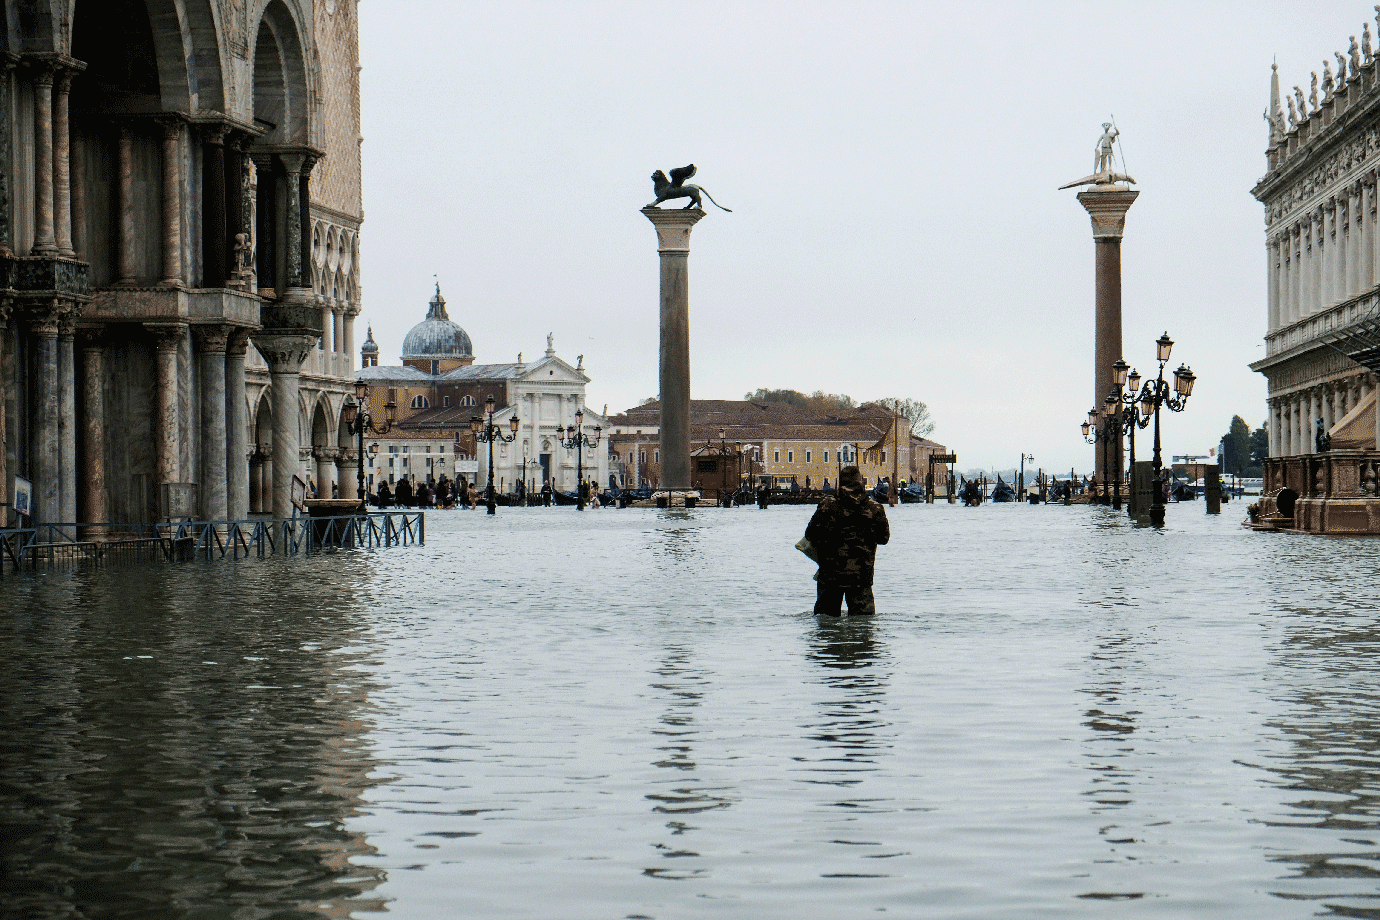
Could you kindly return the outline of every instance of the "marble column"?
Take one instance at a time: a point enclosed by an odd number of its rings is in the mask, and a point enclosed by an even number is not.
[[[251,487],[252,500],[250,508],[251,513],[263,513],[266,507],[271,509],[271,498],[269,492],[271,473],[271,467],[269,461],[271,454],[271,447],[266,446],[262,448],[256,447],[256,451],[250,467]]]
[[[121,125],[117,149],[118,193],[117,275],[119,283],[130,285],[136,283],[137,273],[135,253],[135,234],[133,188],[133,143],[132,132],[128,125]]]
[[[291,333],[264,333],[252,335],[252,341],[269,366],[272,394],[273,431],[272,511],[275,518],[285,519],[293,516],[294,507],[291,500],[292,477],[300,471],[300,367],[316,344],[316,336]]]
[[[158,517],[168,517],[170,510],[164,506],[161,486],[182,482],[180,463],[180,419],[178,409],[181,390],[178,371],[178,353],[180,345],[187,332],[187,326],[181,323],[151,324],[144,325],[154,337],[156,353],[156,376],[154,408],[154,450],[155,456]]]
[[[1268,456],[1273,457],[1279,456],[1278,446],[1279,442],[1279,412],[1276,399],[1272,398],[1267,399],[1267,422]]]
[[[204,133],[202,146],[203,160],[203,283],[205,287],[221,288],[225,286],[227,278],[227,222],[226,205],[225,142],[226,129],[222,125],[209,126]]]
[[[300,204],[302,171],[306,158],[301,155],[282,155],[281,160],[285,168],[287,184],[286,206],[285,247],[287,269],[286,288],[303,288],[303,266],[302,251],[303,225]]]
[[[1278,237],[1267,239],[1267,329],[1272,332],[1280,326],[1280,278],[1281,266],[1279,258],[1280,244]]]
[[[234,328],[228,334],[225,357],[225,398],[227,505],[227,515],[231,521],[245,520],[250,510],[250,473],[249,458],[251,450],[248,435],[248,412],[245,379],[245,364],[249,341],[248,329]]]
[[[690,235],[693,226],[706,215],[702,209],[662,209],[647,207],[641,211],[653,225],[657,233],[660,270],[660,347],[661,445],[664,457],[660,490],[670,492],[687,491],[692,488],[690,465],[690,407],[691,389],[688,303],[688,263]]]
[[[1336,240],[1337,206],[1335,198],[1328,200],[1324,210],[1321,236],[1320,281],[1320,293],[1318,305],[1314,312],[1324,311],[1336,301],[1336,272],[1338,264]]]
[[[72,74],[65,71],[55,77],[53,111],[53,178],[55,233],[55,241],[59,256],[73,259],[76,255],[72,241],[72,203],[71,190],[69,104]]]
[[[52,69],[45,67],[36,72],[34,79],[34,124],[35,140],[34,161],[35,183],[35,236],[31,254],[50,257],[58,255],[54,225],[53,146],[53,90],[55,75]]]
[[[54,302],[35,309],[30,315],[30,329],[33,347],[33,404],[31,416],[31,459],[33,474],[33,522],[38,525],[61,522],[61,450],[58,418],[61,410],[59,379],[58,345],[60,305]]]
[[[1360,183],[1353,183],[1349,189],[1348,204],[1348,252],[1347,256],[1348,270],[1348,298],[1358,296],[1362,290],[1361,282],[1362,274],[1362,243],[1364,235],[1364,226],[1362,206],[1362,188]]]
[[[12,526],[12,514],[9,495],[10,481],[9,447],[7,433],[8,401],[10,397],[8,383],[10,379],[9,364],[13,356],[9,347],[9,325],[13,304],[10,298],[0,296],[0,528]],[[0,93],[5,90],[4,74],[0,72]]]
[[[60,479],[60,512],[62,521],[75,523],[77,519],[77,428],[75,390],[76,381],[75,344],[76,325],[79,313],[75,305],[64,304],[59,320],[58,349],[58,380],[60,413],[58,423]],[[75,531],[68,534],[75,539]]]
[[[83,413],[81,418],[83,507],[81,516],[85,521],[98,525],[108,521],[105,442],[105,411],[103,379],[104,327],[82,330],[82,367]],[[102,526],[90,526],[85,529],[85,539],[101,539],[105,534],[106,528]]]
[[[182,125],[180,120],[170,118],[163,121],[162,232],[162,285],[180,288],[184,280],[182,260],[181,216],[182,209],[181,194]]]
[[[11,102],[12,72],[15,66],[14,57],[0,53],[0,163],[9,164],[12,160],[14,114]],[[8,256],[13,254],[12,243],[13,224],[11,214],[12,194],[10,169],[0,169],[0,255]],[[8,501],[7,494],[8,485],[0,481],[0,501]],[[8,524],[0,513],[0,527]]]
[[[221,325],[199,325],[192,328],[196,344],[200,376],[200,448],[201,470],[199,489],[201,515],[204,520],[219,521],[228,519],[227,467],[228,463],[226,354],[230,327]]]
[[[89,262],[87,238],[86,158],[83,137],[79,132],[72,132],[71,151],[69,163],[71,194],[71,240],[75,258]]]
[[[1115,387],[1113,366],[1122,356],[1121,244],[1127,212],[1140,193],[1125,186],[1097,185],[1078,194],[1077,198],[1090,215],[1096,251],[1095,310],[1094,405],[1100,409],[1110,391]],[[1124,470],[1123,445],[1119,442],[1107,449],[1108,470]],[[1095,445],[1094,452],[1095,479],[1100,482],[1102,474],[1102,445]]]
[[[1292,239],[1291,297],[1289,319],[1291,323],[1301,318],[1303,314],[1306,283],[1304,252],[1306,245],[1306,234],[1303,223],[1299,222],[1294,225],[1291,235]]]

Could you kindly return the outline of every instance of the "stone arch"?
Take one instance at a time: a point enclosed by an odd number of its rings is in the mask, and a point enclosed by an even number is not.
[[[309,94],[310,76],[301,36],[303,32],[290,7],[281,0],[270,0],[263,10],[256,33],[253,55],[254,122],[265,132],[259,143],[266,145],[306,146],[310,140]]]
[[[311,411],[311,438],[310,443],[313,448],[322,448],[332,446],[331,428],[331,414],[329,402],[326,394],[322,393]]]

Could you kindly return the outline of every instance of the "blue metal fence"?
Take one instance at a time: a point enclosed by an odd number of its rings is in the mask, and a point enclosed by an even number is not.
[[[425,543],[425,512],[387,511],[332,517],[304,517],[239,521],[195,521],[156,523],[55,523],[26,528],[0,529],[0,578],[23,569],[35,570],[67,564],[234,559],[347,548],[374,549]]]

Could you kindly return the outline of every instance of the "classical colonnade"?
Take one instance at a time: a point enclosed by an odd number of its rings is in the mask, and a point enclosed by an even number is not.
[[[1377,230],[1377,207],[1379,171],[1370,171],[1304,212],[1276,222],[1267,234],[1269,326],[1270,332],[1320,312],[1372,289],[1380,279],[1380,234]]]
[[[1359,368],[1354,374],[1297,390],[1286,395],[1272,396],[1267,400],[1269,409],[1268,424],[1270,456],[1275,457],[1311,453],[1315,450],[1316,421],[1320,416],[1329,429],[1369,395],[1373,387],[1373,379],[1369,372]]]

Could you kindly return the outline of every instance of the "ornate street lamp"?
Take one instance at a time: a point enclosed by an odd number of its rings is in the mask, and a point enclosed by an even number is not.
[[[489,515],[496,515],[496,504],[494,492],[494,462],[493,445],[495,441],[510,442],[514,440],[520,425],[519,417],[515,413],[509,420],[511,435],[505,436],[498,425],[494,424],[495,401],[493,395],[488,395],[484,405],[487,421],[477,416],[470,418],[470,429],[479,442],[488,442],[488,470],[486,494],[486,510]]]
[[[1137,394],[1141,378],[1134,370],[1126,377],[1123,370],[1118,376],[1116,388],[1108,396],[1109,403],[1114,401],[1117,405],[1122,426],[1130,437],[1130,457],[1133,471],[1135,462],[1134,435],[1136,428],[1146,428],[1153,418],[1154,426],[1153,475],[1154,489],[1150,511],[1151,524],[1163,527],[1165,513],[1164,494],[1164,482],[1160,438],[1160,407],[1165,406],[1175,412],[1183,411],[1197,379],[1190,368],[1182,364],[1173,373],[1174,384],[1173,393],[1164,378],[1164,369],[1172,350],[1173,342],[1166,332],[1156,342],[1156,359],[1159,365],[1157,378],[1146,382]],[[1123,381],[1128,386],[1123,394],[1121,386]],[[1124,362],[1119,360],[1118,365],[1124,367]]]
[[[358,498],[362,503],[366,503],[366,494],[364,464],[364,436],[366,431],[381,435],[388,433],[393,426],[395,419],[396,403],[390,399],[385,405],[385,419],[382,426],[377,425],[370,414],[368,401],[369,387],[361,377],[354,382],[355,393],[353,397],[347,396],[342,412],[342,419],[348,433],[357,437],[358,485]]]
[[[582,452],[584,446],[595,447],[600,443],[602,426],[595,426],[595,438],[591,441],[583,431],[583,420],[584,414],[582,409],[578,409],[575,414],[576,426],[567,426],[565,437],[561,437],[558,429],[557,436],[558,442],[567,450],[573,448],[577,450],[577,510],[584,510],[586,502],[585,485],[583,477]]]

